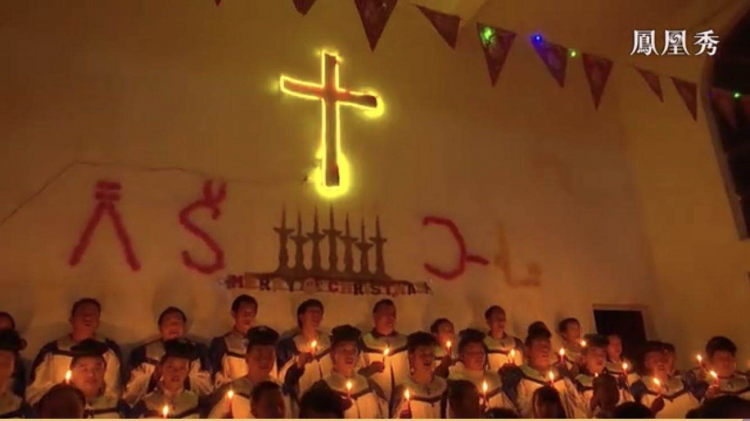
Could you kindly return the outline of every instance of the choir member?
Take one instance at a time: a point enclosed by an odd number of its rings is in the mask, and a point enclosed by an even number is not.
[[[344,419],[345,412],[348,408],[349,401],[344,399],[322,382],[317,385],[312,387],[301,397],[299,418],[306,419]]]
[[[677,358],[676,352],[676,348],[673,344],[664,342],[663,341],[662,345],[665,356],[665,362],[669,375],[675,377],[682,376],[682,372],[680,370],[676,369],[675,365]]]
[[[16,362],[19,357],[19,352],[25,348],[26,343],[13,328],[5,328],[0,331],[0,418],[22,418],[29,415],[28,408],[22,397],[15,393],[14,388],[14,375],[16,368]]]
[[[279,379],[284,383],[286,391],[290,394],[295,402],[315,383],[331,373],[332,363],[329,357],[330,349],[330,339],[328,335],[320,331],[324,310],[323,304],[319,300],[311,299],[302,303],[297,310],[297,316],[299,332],[279,343],[277,355],[278,355]]]
[[[15,362],[15,366],[13,374],[13,382],[12,389],[15,394],[20,397],[25,397],[26,381],[26,370],[23,359],[20,355],[17,355]],[[0,314],[0,330],[8,329],[17,330],[15,320],[10,313],[2,311]]]
[[[375,381],[356,372],[355,368],[360,357],[359,353],[360,331],[349,325],[337,326],[332,331],[332,344],[331,357],[333,364],[333,372],[317,383],[312,387],[328,387],[347,401],[348,408],[345,412],[345,418],[351,419],[364,418],[388,418],[388,402],[381,388]]]
[[[480,403],[481,398],[479,390],[473,382],[466,380],[456,380],[450,382],[448,393],[448,418],[453,419],[474,419],[483,418],[482,407]]]
[[[456,355],[457,342],[455,336],[455,331],[453,323],[448,318],[439,318],[434,321],[430,327],[430,331],[436,340],[435,355],[435,363],[436,365],[435,374],[444,378],[448,378],[450,367],[454,366]]]
[[[49,343],[42,348],[35,359],[32,367],[31,382],[26,391],[26,399],[32,405],[36,404],[43,395],[55,385],[64,381],[72,360],[71,353],[71,347],[87,339],[95,339],[107,345],[108,349],[104,356],[106,363],[105,381],[106,387],[105,393],[119,398],[121,391],[121,382],[122,358],[119,346],[114,342],[96,333],[100,323],[101,304],[93,298],[84,298],[75,302],[72,308],[69,322],[71,326],[71,333],[55,341]]]
[[[143,397],[134,407],[132,413],[137,418],[200,418],[200,397],[196,392],[186,389],[185,385],[189,376],[191,363],[195,358],[197,351],[193,343],[183,338],[167,340],[164,344],[164,353],[159,362],[158,370],[162,373],[154,390]]]
[[[733,395],[750,401],[750,375],[738,372],[736,359],[737,347],[728,337],[718,336],[710,339],[705,348],[711,373],[708,377],[709,387],[706,397],[711,398],[726,395]]]
[[[247,345],[247,333],[255,324],[259,305],[254,297],[244,294],[237,297],[231,305],[231,316],[234,321],[232,330],[220,337],[214,338],[210,345],[210,357],[211,365],[214,371],[214,380],[216,388],[246,375],[247,371],[245,356]]]
[[[498,407],[503,408],[516,408],[505,394],[500,376],[496,371],[486,370],[487,353],[483,333],[474,329],[468,329],[461,332],[458,351],[461,364],[456,365],[450,374],[449,381],[466,380],[473,382],[480,391],[484,410]]]
[[[110,394],[105,394],[105,379],[106,365],[105,356],[108,350],[107,346],[103,343],[93,339],[87,339],[71,348],[72,355],[70,384],[82,392],[85,398],[85,405],[84,418],[98,418],[113,419],[125,417],[126,405],[120,399]]]
[[[682,378],[670,375],[667,363],[667,357],[662,343],[653,341],[646,344],[643,356],[641,378],[631,386],[631,392],[635,400],[650,408],[657,418],[684,418],[688,411],[698,406],[698,401],[689,390]]]
[[[410,370],[410,374],[406,381],[396,388],[391,405],[391,418],[437,419],[445,417],[445,410],[447,402],[447,381],[443,378],[435,375],[435,351],[437,344],[436,338],[426,332],[416,332],[408,336],[408,355]]]
[[[74,386],[64,383],[58,383],[49,389],[40,399],[36,407],[35,417],[42,419],[83,419],[85,410],[85,398],[82,392]]]
[[[620,383],[608,373],[605,367],[607,355],[608,341],[606,337],[599,335],[588,335],[585,339],[588,345],[582,350],[584,363],[580,372],[569,385],[573,387],[567,392],[571,399],[570,406],[573,411],[574,418],[590,418],[597,417],[602,410],[612,411],[617,404],[624,402],[630,398],[624,378],[620,377]],[[596,395],[596,383],[609,384],[609,378],[614,382],[614,398],[610,399],[608,395]],[[600,387],[599,391],[608,392],[606,388]],[[611,403],[605,409],[603,403]],[[600,376],[603,380],[598,382]]]
[[[254,419],[280,419],[285,418],[286,410],[285,400],[282,392],[281,387],[278,383],[271,381],[264,381],[253,388],[251,395],[251,413]]]
[[[395,330],[395,326],[397,318],[396,305],[389,299],[384,299],[377,302],[373,308],[373,315],[374,329],[361,337],[360,342],[361,356],[363,368],[361,373],[369,377],[379,385],[385,394],[386,398],[390,401],[395,386],[403,382],[408,374],[408,363],[406,341],[406,337]]]
[[[638,379],[634,364],[630,361],[624,358],[623,353],[623,344],[621,336],[613,333],[608,335],[607,359],[606,368],[608,372],[616,376],[620,376],[625,377],[629,385]]]
[[[131,351],[129,366],[130,370],[130,378],[127,384],[123,397],[128,404],[133,405],[144,396],[155,389],[161,374],[158,370],[158,364],[165,352],[164,343],[176,339],[184,339],[192,344],[196,352],[194,358],[191,362],[188,378],[185,387],[201,396],[208,396],[213,390],[207,352],[204,345],[190,341],[184,337],[186,332],[187,316],[181,309],[174,307],[168,307],[158,316],[159,339],[147,343]]]
[[[527,352],[527,362],[520,369],[520,378],[516,379],[518,385],[514,385],[516,405],[522,418],[529,418],[533,416],[533,397],[535,391],[545,386],[552,386],[560,395],[567,414],[573,414],[568,404],[570,400],[568,394],[569,386],[563,372],[552,364],[551,339],[551,333],[545,328],[535,328],[530,330],[525,342],[525,348]]]
[[[506,328],[507,318],[505,310],[501,306],[493,305],[486,310],[484,315],[488,328],[488,333],[484,340],[486,346],[488,350],[488,369],[494,371],[499,371],[501,367],[507,364],[518,366],[523,365],[523,345],[520,339],[506,334]]]
[[[575,318],[566,318],[559,323],[558,328],[558,332],[562,340],[562,347],[565,353],[564,359],[567,369],[575,373],[579,366],[583,362],[582,351],[585,346],[585,342],[582,338],[582,334],[580,322]]]
[[[252,414],[252,393],[255,386],[265,382],[276,382],[276,377],[272,375],[275,366],[276,356],[276,348],[278,343],[279,335],[276,331],[266,326],[258,326],[250,329],[247,334],[247,345],[245,356],[247,371],[244,376],[229,383],[217,390],[214,399],[214,403],[208,418],[250,418]]]

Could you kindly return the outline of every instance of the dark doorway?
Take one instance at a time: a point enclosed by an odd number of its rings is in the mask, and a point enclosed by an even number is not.
[[[594,310],[594,315],[597,333],[604,335],[617,334],[623,339],[623,353],[626,358],[634,362],[638,361],[638,352],[647,340],[642,312],[638,310]]]

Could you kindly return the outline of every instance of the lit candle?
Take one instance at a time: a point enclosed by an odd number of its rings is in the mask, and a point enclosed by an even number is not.
[[[587,347],[587,343],[584,339],[580,340],[580,346],[583,348]]]
[[[599,377],[599,373],[595,373],[595,378],[598,378]]]
[[[555,377],[555,376],[554,372],[550,370],[548,373],[548,377],[551,385],[554,385]]]
[[[227,397],[229,409],[229,418],[233,418],[233,401],[234,393],[233,389],[230,389],[227,393]]]
[[[69,385],[72,377],[72,371],[70,370],[68,370],[65,375],[64,380],[65,378],[64,382]]]
[[[515,360],[516,350],[512,348],[509,354],[510,363],[511,365],[515,365]]]
[[[348,380],[346,383],[347,395],[348,398],[351,399],[351,394],[353,386],[352,382]]]
[[[406,401],[407,406],[407,410],[410,412],[411,411],[410,404],[410,390],[407,388],[404,393],[404,397]]]
[[[701,354],[697,354],[696,357],[697,363],[698,361],[698,366],[702,368],[704,367],[703,362],[703,358]]]
[[[720,380],[718,375],[716,371],[712,370],[710,372],[711,377],[713,377],[715,381],[715,385],[718,387],[720,384]]]
[[[488,402],[487,399],[488,389],[489,387],[487,382],[485,379],[482,384],[483,397],[485,406],[489,407],[488,406]]]
[[[559,353],[558,351],[559,356],[560,364],[564,364],[564,360],[566,352],[564,348],[560,348]]]
[[[629,367],[627,363],[625,362],[623,362],[622,367],[623,373],[626,377],[628,373],[627,372]]]
[[[310,345],[310,348],[314,356],[315,353],[316,355],[317,350],[317,346],[318,344],[316,340],[313,340]]]
[[[166,419],[167,418],[169,417],[169,407],[168,405],[164,405],[162,411],[162,418]]]
[[[661,382],[658,378],[654,378],[653,381],[654,385],[658,388],[658,394],[661,395],[662,393],[662,387]]]
[[[387,357],[388,358],[390,352],[390,348],[387,346],[383,352],[383,363],[384,365],[387,361]]]
[[[446,343],[447,353],[449,357],[453,354],[451,354],[452,343],[449,339]]]

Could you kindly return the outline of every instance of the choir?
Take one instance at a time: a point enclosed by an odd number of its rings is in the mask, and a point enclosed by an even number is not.
[[[26,346],[11,315],[0,311],[0,418],[43,417],[94,418],[476,418],[606,418],[629,417],[684,418],[691,415],[707,415],[715,407],[737,407],[750,401],[750,374],[737,370],[736,346],[729,338],[718,336],[709,340],[697,366],[683,372],[675,369],[676,349],[671,343],[647,342],[636,360],[627,360],[623,355],[623,337],[616,335],[583,334],[579,320],[567,317],[556,326],[563,348],[552,350],[553,333],[542,321],[531,324],[523,341],[506,333],[507,313],[495,304],[484,313],[487,330],[465,329],[456,335],[453,323],[445,318],[436,319],[428,332],[400,333],[397,329],[397,307],[390,299],[381,300],[372,308],[372,330],[365,333],[350,325],[337,326],[328,334],[321,327],[324,316],[324,303],[312,298],[297,308],[297,329],[284,337],[268,326],[256,326],[258,301],[244,294],[231,303],[232,330],[214,339],[208,348],[186,338],[188,316],[180,308],[168,307],[158,317],[159,338],[133,349],[126,365],[117,343],[97,333],[102,307],[95,299],[85,298],[74,303],[70,315],[70,333],[42,347],[33,363],[28,385],[19,354]]]

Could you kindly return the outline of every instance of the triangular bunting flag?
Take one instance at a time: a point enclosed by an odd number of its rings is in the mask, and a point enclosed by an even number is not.
[[[568,49],[562,46],[541,40],[532,39],[532,43],[538,55],[545,64],[552,75],[561,87],[564,87],[568,52]]]
[[[505,62],[510,49],[515,38],[516,34],[499,28],[478,23],[477,26],[479,37],[484,53],[492,85],[495,85]]]
[[[662,89],[659,76],[656,73],[638,68],[635,68],[644,79],[649,86],[651,90],[655,93],[662,103],[664,101]]]
[[[612,61],[608,59],[584,53],[582,57],[583,64],[587,78],[589,82],[592,95],[594,102],[595,108],[598,108],[600,101],[613,65]]]
[[[740,100],[740,103],[745,115],[745,124],[750,124],[750,95],[743,95]]]
[[[382,34],[388,20],[392,12],[396,5],[398,0],[354,0],[357,8],[367,37],[372,51],[374,50]]]
[[[448,44],[450,47],[455,49],[457,41],[458,33],[460,22],[460,17],[443,13],[421,6],[417,6],[419,9],[427,18],[442,37]]]
[[[687,81],[674,77],[672,77],[673,82],[677,90],[691,114],[694,120],[697,120],[697,87],[695,83]]]
[[[215,0],[216,7],[217,6],[219,6],[220,5],[222,0]]]
[[[736,101],[733,97],[732,93],[723,89],[717,88],[711,88],[709,95],[714,106],[719,112],[727,123],[733,128],[737,129]]]
[[[296,9],[300,14],[305,15],[307,14],[316,1],[317,0],[293,0]]]

